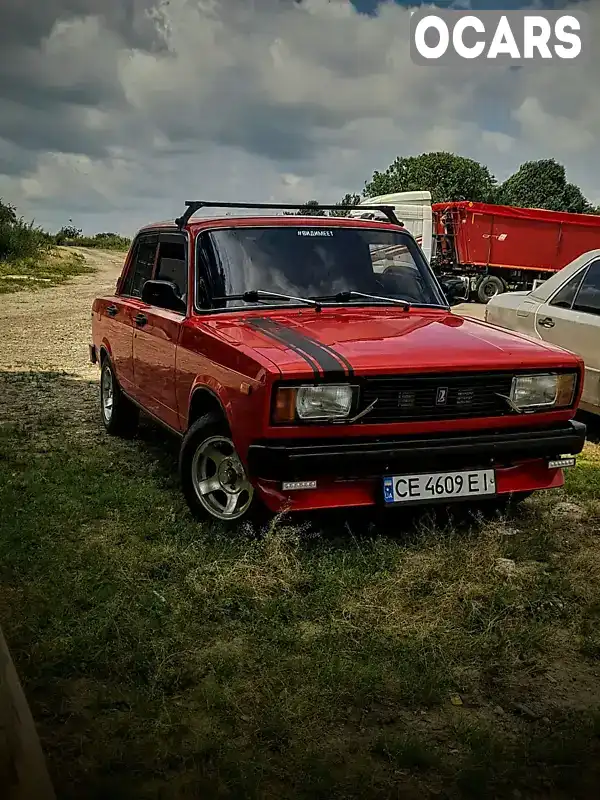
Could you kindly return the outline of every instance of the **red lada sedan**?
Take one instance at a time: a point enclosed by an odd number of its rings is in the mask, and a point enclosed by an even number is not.
[[[236,205],[190,201],[183,216],[173,222],[146,226],[134,239],[114,294],[94,300],[90,358],[101,367],[100,394],[102,419],[109,434],[134,435],[140,410],[180,437],[180,479],[187,500],[194,514],[233,523],[261,507],[273,512],[360,506],[395,506],[508,497],[519,500],[536,490],[559,488],[585,442],[586,426],[574,419],[582,389],[583,361],[563,349],[453,314],[448,299],[415,240],[387,206],[376,207],[383,219],[265,214],[265,209],[286,208],[262,203],[261,217],[194,217],[203,207]]]

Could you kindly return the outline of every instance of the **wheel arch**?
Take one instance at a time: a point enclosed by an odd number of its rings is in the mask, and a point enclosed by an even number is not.
[[[191,393],[187,411],[186,430],[198,419],[202,416],[209,413],[218,413],[229,426],[229,416],[226,410],[226,404],[216,388],[198,382],[193,388]]]
[[[103,341],[99,348],[99,363],[101,367],[107,357],[112,363],[112,355],[110,347],[107,341]]]

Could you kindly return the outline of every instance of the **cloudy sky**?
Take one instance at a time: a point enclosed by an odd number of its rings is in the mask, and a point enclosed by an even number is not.
[[[442,149],[484,161],[501,181],[527,159],[553,157],[565,163],[569,179],[579,184],[592,202],[600,205],[600,46],[587,63],[545,63],[518,69],[468,64],[452,69],[413,65],[409,55],[409,3],[367,0],[50,0],[0,0],[0,197],[17,205],[23,215],[54,231],[71,219],[87,233],[110,230],[130,234],[145,222],[177,216],[186,198],[302,202],[312,198],[334,203],[348,191],[360,191],[375,169],[384,169],[397,156]],[[576,6],[562,0],[537,0],[535,6],[585,8],[596,31],[600,32],[600,1],[582,0]],[[453,0],[456,7],[507,9],[526,5],[515,0]],[[439,0],[440,7],[452,6],[452,0]]]

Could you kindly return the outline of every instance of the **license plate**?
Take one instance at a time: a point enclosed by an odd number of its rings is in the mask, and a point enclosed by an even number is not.
[[[383,478],[384,499],[386,503],[413,503],[476,496],[488,496],[496,494],[495,474],[493,469],[479,470],[393,476],[387,476]]]

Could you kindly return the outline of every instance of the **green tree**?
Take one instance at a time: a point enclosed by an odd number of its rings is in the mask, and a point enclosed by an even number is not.
[[[318,201],[313,199],[302,205],[299,209],[297,213],[298,215],[321,216],[325,216],[326,212],[318,207],[319,205]]]
[[[74,227],[72,219],[68,219],[70,224],[61,228],[55,235],[55,243],[58,245],[62,245],[69,241],[80,239],[82,235],[82,230]]]
[[[359,194],[355,194],[347,193],[340,201],[339,206],[353,206],[359,204],[361,199]],[[333,210],[329,212],[329,216],[336,217],[345,217],[350,215],[350,211],[346,209],[341,208],[338,210]]]
[[[447,152],[433,152],[409,157],[399,157],[383,172],[375,172],[371,180],[365,184],[363,195],[367,198],[389,193],[424,190],[431,191],[432,202],[447,202],[461,200],[468,200],[484,202],[493,202],[496,180],[487,167],[473,160]]]
[[[5,227],[16,225],[18,220],[15,207],[8,203],[5,203],[0,197],[0,226]]]
[[[515,173],[499,186],[496,195],[496,202],[511,206],[530,208],[537,208],[578,213],[594,213],[593,207],[576,185],[567,181],[565,167],[553,159],[524,162]]]

